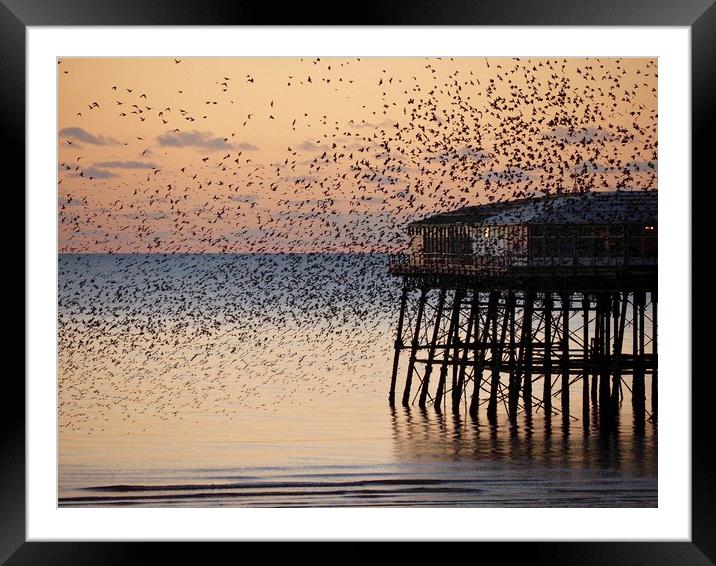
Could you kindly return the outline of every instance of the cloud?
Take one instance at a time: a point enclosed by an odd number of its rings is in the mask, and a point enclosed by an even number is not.
[[[105,162],[98,162],[94,164],[95,167],[99,167],[107,169],[156,169],[159,167],[155,164],[150,162],[128,161],[107,161]]]
[[[236,202],[249,203],[255,202],[257,198],[255,194],[232,194],[227,197],[228,199]]]
[[[358,129],[367,128],[383,128],[395,125],[396,121],[391,121],[386,119],[378,123],[365,122],[363,121],[359,123],[354,123],[356,122],[351,123],[351,127]]]
[[[246,142],[241,142],[236,144],[235,143],[235,148],[238,149],[246,151],[257,151],[261,148],[253,144]]]
[[[73,141],[78,140],[88,144],[99,145],[114,145],[119,144],[119,141],[113,138],[100,135],[94,135],[79,127],[68,127],[59,131],[59,135],[68,138],[72,138]]]
[[[377,125],[373,123],[369,122],[362,122],[360,123],[353,123],[350,125],[354,128],[358,129],[369,128],[373,128],[377,127]]]
[[[487,163],[494,159],[494,155],[483,149],[466,146],[460,148],[443,151],[427,158],[428,161],[435,162],[449,161],[464,158],[469,159],[478,163]]]
[[[110,178],[119,177],[115,173],[101,169],[98,169],[94,167],[89,167],[84,170],[84,177],[87,178],[92,177],[98,179]],[[72,176],[79,176],[76,174]]]
[[[282,177],[283,181],[289,183],[294,183],[294,185],[297,181],[300,183],[309,182],[313,182],[318,181],[319,177],[315,175],[291,175]]]
[[[148,212],[144,211],[142,212],[131,212],[120,214],[116,214],[115,216],[120,218],[124,218],[136,220],[140,220],[146,218],[150,218],[154,220],[162,220],[167,218],[167,214],[164,212]]]
[[[366,147],[345,137],[344,137],[333,138],[332,144],[318,142],[314,142],[307,138],[294,148],[305,152],[317,151],[318,152],[322,151],[339,152],[345,150],[356,150]]]
[[[281,202],[288,204],[299,207],[306,206],[320,206],[340,204],[346,201],[344,199],[328,197],[329,198],[318,198],[296,199],[288,199]]]
[[[625,167],[631,170],[636,171],[645,171],[658,172],[658,160],[647,161],[643,160],[635,160],[627,163]]]
[[[74,207],[81,206],[83,204],[81,200],[71,200],[71,201],[66,197],[59,197],[58,200],[58,204],[62,206],[70,207]]]
[[[325,151],[330,149],[330,146],[322,144],[321,145],[317,144],[310,140],[305,140],[297,146],[297,150],[306,151],[321,151],[321,150]]]
[[[161,146],[176,147],[193,147],[198,149],[217,150],[223,150],[234,149],[234,146],[220,137],[215,137],[212,132],[205,132],[195,130],[188,132],[168,132],[157,137],[157,141]]]
[[[544,137],[556,139],[571,144],[589,144],[595,141],[609,141],[614,137],[608,132],[593,126],[586,127],[578,128],[555,127],[551,131],[546,133]]]

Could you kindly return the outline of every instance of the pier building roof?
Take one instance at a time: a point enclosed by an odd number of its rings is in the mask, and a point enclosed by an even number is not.
[[[553,195],[463,207],[456,210],[437,214],[411,223],[410,227],[421,227],[435,225],[459,224],[501,225],[550,224],[602,224],[657,223],[657,191],[631,190],[558,194]]]

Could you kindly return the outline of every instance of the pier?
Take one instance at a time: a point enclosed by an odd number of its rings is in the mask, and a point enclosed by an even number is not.
[[[405,252],[389,256],[389,272],[403,280],[389,393],[391,406],[399,399],[403,406],[433,406],[436,410],[468,414],[476,418],[484,414],[490,422],[497,422],[499,406],[512,424],[540,412],[547,421],[559,417],[565,426],[580,420],[587,428],[591,411],[596,411],[600,429],[611,430],[627,387],[637,430],[648,420],[656,421],[658,409],[657,291],[657,193],[653,191],[620,191],[564,194],[474,206],[432,216],[409,224],[410,246]]]

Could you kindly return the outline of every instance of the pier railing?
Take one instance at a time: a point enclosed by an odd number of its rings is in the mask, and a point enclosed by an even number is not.
[[[657,263],[656,257],[544,257],[528,258],[524,256],[493,256],[462,254],[398,253],[389,256],[389,272],[395,275],[445,274],[454,275],[476,275],[497,276],[504,275],[512,270],[521,270],[559,268],[580,268],[588,267],[597,268],[656,267]]]
[[[511,265],[506,258],[462,255],[458,254],[416,254],[402,253],[389,255],[389,272],[396,275],[425,274],[435,274],[474,275],[480,274],[489,275],[503,275]]]

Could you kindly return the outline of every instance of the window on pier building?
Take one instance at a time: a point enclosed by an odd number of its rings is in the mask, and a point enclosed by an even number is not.
[[[469,255],[472,251],[472,241],[469,227],[461,225],[449,225],[447,226],[437,226],[427,228],[424,233],[423,246],[423,252],[427,254],[444,255]]]
[[[423,249],[424,253],[433,254],[439,252],[441,238],[440,237],[441,227],[434,227],[426,227],[423,231]]]
[[[499,225],[498,226],[491,225],[487,226],[480,226],[475,230],[471,245],[473,254],[478,256],[487,257],[503,257],[509,253],[510,241],[510,233],[511,227]]]
[[[524,226],[510,226],[507,231],[508,249],[509,254],[513,256],[526,256],[528,249],[527,228]]]
[[[531,226],[529,233],[529,252],[531,257],[540,257],[571,258],[575,256],[577,244],[577,238],[578,232],[576,227],[567,225],[558,225],[556,226]]]
[[[529,255],[532,257],[545,257],[545,226],[531,226],[529,229]]]
[[[623,256],[624,250],[624,234],[622,225],[588,225],[577,228],[576,245],[576,257],[581,258],[595,258],[618,257]]]
[[[642,243],[645,257],[656,257],[658,252],[658,240],[657,225],[646,225],[644,228],[644,233]]]
[[[629,257],[656,257],[658,250],[658,227],[654,224],[642,225],[644,224],[633,224],[627,226],[627,244]]]
[[[554,236],[554,242],[555,256],[562,258],[574,258],[576,251],[576,241],[577,229],[573,226],[560,226],[556,228]]]
[[[424,243],[424,235],[420,232],[411,235],[409,245],[409,253],[415,254],[419,254],[423,253]]]
[[[609,234],[608,227],[604,226],[596,226],[593,228],[594,232],[594,257],[605,257],[609,255]]]
[[[458,255],[462,256],[471,254],[472,250],[472,242],[469,231],[469,227],[463,225],[452,227],[451,235],[448,248],[448,253],[452,255]]]
[[[608,244],[608,253],[609,257],[616,258],[624,257],[625,249],[625,233],[624,226],[620,224],[609,225]]]

